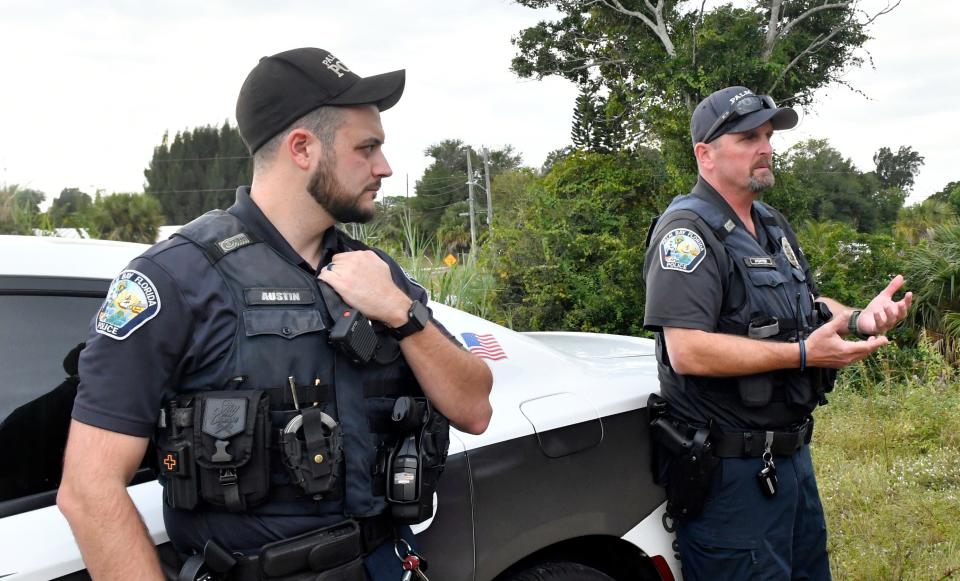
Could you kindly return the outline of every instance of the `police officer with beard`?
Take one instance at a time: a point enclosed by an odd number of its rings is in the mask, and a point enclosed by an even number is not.
[[[305,47],[263,58],[251,71],[240,92],[236,111],[239,130],[254,159],[253,185],[237,189],[236,203],[226,211],[210,211],[136,259],[115,279],[80,358],[80,379],[57,504],[70,524],[92,577],[99,579],[162,579],[157,553],[125,488],[154,440],[164,491],[164,520],[172,544],[194,567],[186,577],[209,570],[226,578],[254,579],[306,574],[319,579],[398,579],[403,572],[394,547],[405,553],[414,540],[406,523],[421,521],[432,508],[432,493],[446,454],[446,420],[468,433],[483,433],[491,417],[489,368],[455,341],[426,307],[427,295],[386,253],[353,240],[336,227],[337,222],[366,222],[374,216],[376,193],[392,171],[384,156],[380,113],[398,102],[404,87],[404,70],[362,78],[326,50]],[[392,464],[418,456],[421,468],[398,475],[392,494],[387,480]]]
[[[775,130],[792,128],[798,121],[797,113],[743,87],[729,87],[711,94],[696,107],[691,120],[692,140],[700,177],[690,194],[676,198],[652,228],[644,268],[647,298],[644,326],[655,333],[662,401],[654,401],[653,436],[661,444],[657,475],[667,489],[668,511],[675,520],[684,579],[830,579],[825,523],[808,446],[813,429],[812,410],[825,402],[837,369],[863,359],[889,342],[884,334],[905,317],[913,295],[893,300],[905,281],[899,275],[863,309],[852,309],[820,295],[792,228],[780,213],[758,200],[761,193],[774,185],[771,138]]]

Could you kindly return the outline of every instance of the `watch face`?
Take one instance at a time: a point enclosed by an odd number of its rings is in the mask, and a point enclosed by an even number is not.
[[[429,312],[425,305],[419,301],[414,301],[411,307],[409,314],[410,320],[415,322],[419,327],[421,329],[425,328],[430,316]]]

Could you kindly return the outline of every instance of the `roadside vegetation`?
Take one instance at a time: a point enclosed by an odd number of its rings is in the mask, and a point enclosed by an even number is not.
[[[674,196],[687,193],[697,177],[688,134],[690,112],[700,99],[723,86],[742,85],[809,113],[827,86],[846,85],[847,72],[865,61],[871,23],[899,6],[899,1],[870,14],[857,1],[757,0],[708,8],[702,3],[636,2],[636,11],[616,2],[569,0],[517,0],[522,6],[555,8],[559,18],[517,32],[512,70],[525,79],[558,76],[577,85],[581,93],[573,107],[570,144],[549,154],[539,167],[527,167],[510,145],[486,150],[450,137],[425,149],[432,162],[406,195],[382,198],[375,221],[346,231],[391,253],[435,300],[521,331],[565,330],[644,335],[642,269],[648,226]],[[794,227],[823,294],[851,306],[864,306],[895,274],[903,273],[915,297],[909,320],[891,334],[892,344],[867,361],[844,371],[828,406],[818,410],[814,452],[828,522],[834,575],[838,579],[960,579],[960,389],[956,367],[960,358],[960,181],[951,182],[920,204],[903,207],[925,159],[909,145],[878,147],[869,168],[858,167],[824,138],[801,142],[774,158],[777,184],[763,200],[782,211]],[[105,239],[154,242],[159,224],[182,224],[205,211],[231,204],[236,185],[250,183],[251,165],[235,127],[228,123],[184,130],[164,137],[144,170],[145,191],[125,196],[67,188],[44,210],[45,192],[0,183],[0,234],[51,234],[64,227]]]
[[[896,356],[881,352],[876,361],[882,372],[879,379],[864,379],[875,374],[860,365],[844,373],[827,406],[817,410],[813,454],[828,525],[831,563],[835,579],[864,580],[939,580],[960,578],[960,393],[956,371],[925,341],[916,353],[922,357],[905,369]]]

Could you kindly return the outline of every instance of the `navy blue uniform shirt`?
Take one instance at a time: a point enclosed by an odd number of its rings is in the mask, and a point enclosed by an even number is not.
[[[72,416],[80,422],[112,431],[140,437],[152,437],[163,402],[175,396],[180,378],[195,373],[225,378],[228,370],[218,373],[218,366],[226,365],[226,356],[235,336],[238,320],[229,289],[198,247],[181,237],[175,236],[152,247],[130,263],[124,273],[153,299],[143,315],[148,318],[137,326],[109,327],[110,302],[124,300],[120,293],[112,292],[92,322],[90,334],[79,362],[80,382]],[[240,187],[237,192],[236,203],[227,210],[240,219],[250,231],[289,260],[312,274],[317,272],[296,253],[250,198],[248,187]],[[427,292],[407,277],[397,263],[382,251],[373,249],[390,267],[393,280],[412,299],[427,303]],[[322,238],[320,268],[329,263],[346,235],[332,226]],[[440,324],[433,322],[452,341],[457,342]],[[327,353],[324,358],[332,365],[333,357]]]

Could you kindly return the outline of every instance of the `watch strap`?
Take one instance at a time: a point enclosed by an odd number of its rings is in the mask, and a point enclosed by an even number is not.
[[[429,311],[423,319],[417,317],[417,313],[422,315],[426,308],[420,301],[414,300],[411,305],[408,311],[408,318],[407,322],[400,326],[395,328],[391,328],[390,331],[394,338],[399,341],[407,337],[424,329],[429,319]]]
[[[860,316],[862,312],[861,310],[853,310],[848,319],[848,323],[847,327],[850,334],[857,337],[861,339],[865,339],[869,337],[868,335],[861,333],[858,327],[858,321]]]

